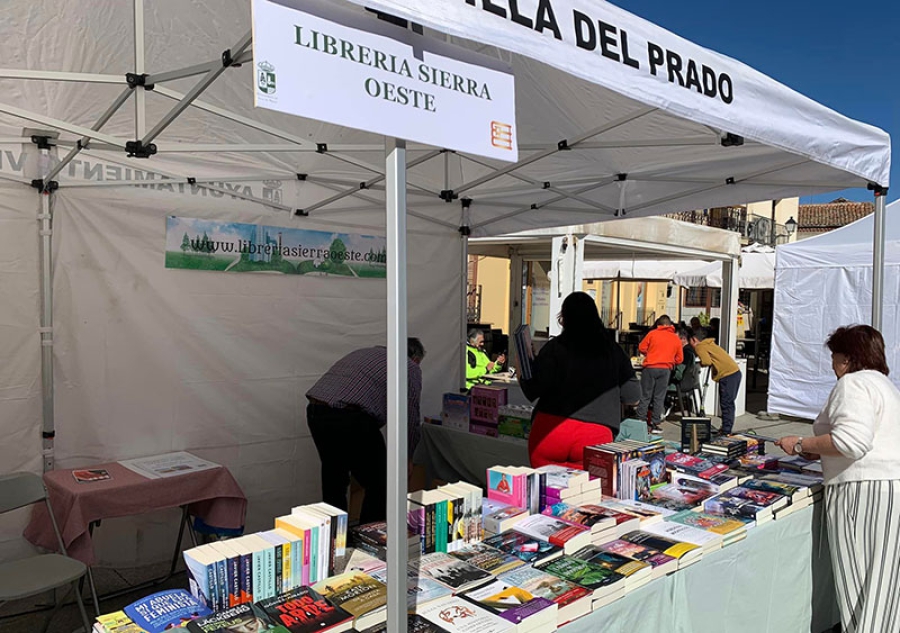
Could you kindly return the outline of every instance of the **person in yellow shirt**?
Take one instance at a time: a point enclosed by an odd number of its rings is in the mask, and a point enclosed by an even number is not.
[[[473,328],[467,332],[466,359],[466,388],[470,389],[474,385],[484,382],[483,377],[488,374],[496,373],[502,370],[502,366],[506,359],[505,354],[500,354],[495,361],[491,361],[484,351],[484,335],[481,330]]]
[[[737,364],[726,351],[715,343],[706,330],[702,328],[693,331],[690,342],[702,366],[712,368],[712,378],[718,385],[719,404],[722,416],[722,423],[719,434],[726,435],[732,432],[735,416],[735,402],[742,378],[740,370]]]

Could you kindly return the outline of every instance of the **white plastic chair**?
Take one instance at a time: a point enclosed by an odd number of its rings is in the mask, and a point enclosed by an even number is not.
[[[44,501],[58,542],[60,554],[45,554],[0,564],[0,603],[24,598],[51,591],[68,584],[72,586],[86,633],[92,630],[79,589],[79,580],[86,575],[87,568],[83,563],[68,557],[49,500],[43,481],[40,476],[30,473],[16,473],[0,477],[0,514]],[[54,591],[54,607],[43,628],[45,633],[63,600],[57,600]]]

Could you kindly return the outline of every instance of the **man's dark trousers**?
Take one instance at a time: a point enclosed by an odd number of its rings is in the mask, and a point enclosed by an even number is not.
[[[722,417],[721,433],[725,434],[730,434],[733,428],[735,417],[735,402],[739,389],[742,377],[741,371],[735,373],[721,378],[718,383],[719,405]]]
[[[352,475],[365,491],[360,517],[360,524],[386,520],[386,481],[387,459],[386,448],[379,421],[360,409],[339,409],[316,403],[310,403],[307,408],[307,417],[310,431],[321,460],[322,497],[324,502],[348,511],[347,489]]]

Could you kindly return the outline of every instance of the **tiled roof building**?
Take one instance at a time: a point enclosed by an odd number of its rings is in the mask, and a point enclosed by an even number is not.
[[[829,203],[823,204],[799,204],[798,232],[800,237],[808,237],[842,227],[873,213],[875,205],[871,202],[857,202],[849,201],[843,198],[839,198]]]

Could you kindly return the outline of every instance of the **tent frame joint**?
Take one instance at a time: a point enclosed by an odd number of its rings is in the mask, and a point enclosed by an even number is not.
[[[886,196],[888,192],[889,187],[884,187],[875,183],[871,182],[867,184],[867,189],[874,192],[874,196],[877,197]]]
[[[722,137],[720,142],[722,147],[736,147],[744,145],[744,137],[728,132]]]
[[[298,181],[307,181],[308,177],[308,173],[297,173],[296,176]]]
[[[148,158],[157,153],[157,146],[153,143],[144,144],[142,140],[136,140],[134,141],[127,141],[125,144],[125,150],[129,158],[133,157],[138,158]]]
[[[309,212],[303,209],[296,209],[294,212],[294,216],[301,217],[309,217]]]
[[[55,180],[51,180],[46,182],[42,179],[33,179],[30,184],[33,188],[37,189],[41,193],[49,193],[55,191],[59,188],[59,182]]]
[[[557,147],[558,151],[566,151],[571,149],[571,147],[570,147],[567,139],[563,139],[558,142]]]
[[[147,80],[150,75],[147,73],[134,73],[130,72],[125,75],[126,82],[129,88],[134,89],[138,87],[142,87],[146,90],[152,91],[155,87],[155,83],[148,83]]]
[[[449,189],[445,189],[440,192],[439,197],[446,202],[449,203],[459,198],[459,194],[454,191],[455,190]]]
[[[224,68],[235,67],[240,67],[242,63],[232,56],[232,52],[230,48],[223,51],[221,55],[222,65]]]
[[[328,144],[326,143],[316,143],[316,152],[320,154],[324,154],[328,152]]]
[[[50,142],[56,138],[48,135],[32,135],[30,138],[31,142],[36,145],[38,149],[45,150],[50,150],[54,144]]]

